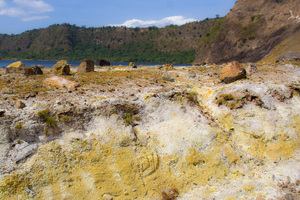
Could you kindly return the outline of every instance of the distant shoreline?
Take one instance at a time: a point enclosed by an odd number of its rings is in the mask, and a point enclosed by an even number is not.
[[[0,68],[6,67],[10,64],[14,62],[19,61],[23,62],[26,66],[37,65],[42,65],[46,68],[49,68],[56,64],[56,62],[59,60],[28,60],[22,59],[20,60],[0,60]],[[163,65],[166,63],[143,63],[137,62],[135,63],[137,66],[141,65],[148,66]],[[111,66],[116,66],[121,65],[128,66],[129,64],[129,62],[111,62]],[[69,61],[68,59],[68,63],[74,67],[75,66],[79,66],[81,62],[82,61]],[[191,64],[172,64],[175,66],[194,66]]]

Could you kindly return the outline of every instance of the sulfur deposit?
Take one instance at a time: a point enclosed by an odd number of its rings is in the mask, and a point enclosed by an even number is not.
[[[46,79],[52,76],[49,69],[43,69],[44,74],[28,77],[1,72],[0,125],[0,199],[156,199],[262,199],[299,198],[300,186],[300,156],[299,152],[300,138],[300,69],[298,65],[283,64],[257,66],[257,70],[243,79],[226,85],[220,81],[220,74],[225,65],[215,66],[174,67],[166,70],[173,81],[165,80],[166,68],[139,66],[135,68],[127,66],[111,66],[103,68],[95,68],[95,72],[77,73],[77,68],[70,68],[71,75],[61,77],[79,84],[78,88],[54,87],[42,84]],[[21,100],[26,106],[20,109],[15,106],[16,102]]]

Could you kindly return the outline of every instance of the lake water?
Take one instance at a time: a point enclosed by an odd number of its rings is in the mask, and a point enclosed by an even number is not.
[[[57,61],[46,61],[28,60],[19,60],[17,61],[22,61],[26,66],[37,65],[42,65],[47,68],[49,68],[56,64]],[[16,60],[0,60],[0,68],[5,67],[14,62],[16,62]],[[136,63],[138,62],[134,63],[138,66],[140,65],[151,66],[158,65],[162,65],[165,63]],[[114,66],[122,65],[127,66],[129,65],[129,62],[111,62],[111,65]],[[81,62],[82,61],[68,61],[68,65],[69,64],[72,66],[79,66]],[[192,66],[192,64],[172,64],[175,66]]]

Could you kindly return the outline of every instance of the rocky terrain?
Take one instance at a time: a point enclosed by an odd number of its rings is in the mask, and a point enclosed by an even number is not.
[[[8,73],[2,68],[0,74],[0,175],[0,199],[7,199],[190,199],[273,199],[299,199],[300,189],[300,97],[300,65],[280,63],[272,65],[237,64],[184,67],[162,66],[112,66],[91,68],[91,72],[77,73],[78,67],[71,67],[69,71],[64,68],[68,63],[61,62],[51,69],[44,68],[41,75],[25,74],[16,72]],[[236,71],[247,76],[240,76],[239,80],[223,78],[224,74],[232,70],[237,66]],[[63,79],[54,78],[54,80],[64,80],[62,84],[54,86],[49,79],[55,75]],[[56,70],[70,75],[58,75]]]

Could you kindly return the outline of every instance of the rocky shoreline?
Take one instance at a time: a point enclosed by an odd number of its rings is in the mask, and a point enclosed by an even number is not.
[[[118,66],[96,67],[90,72],[79,73],[77,67],[71,67],[68,75],[57,75],[66,80],[78,83],[76,87],[61,87],[45,85],[45,80],[54,76],[53,69],[42,69],[44,74],[27,76],[16,73],[7,73],[1,68],[0,151],[0,197],[6,199],[63,199],[74,198],[89,199],[197,199],[298,199],[300,190],[300,159],[299,155],[300,133],[300,101],[299,97],[300,85],[300,68],[296,65],[278,63],[274,65],[261,65],[251,72],[252,66],[244,65],[248,74],[228,84],[222,83],[222,71],[225,65],[183,67],[163,66]]]

